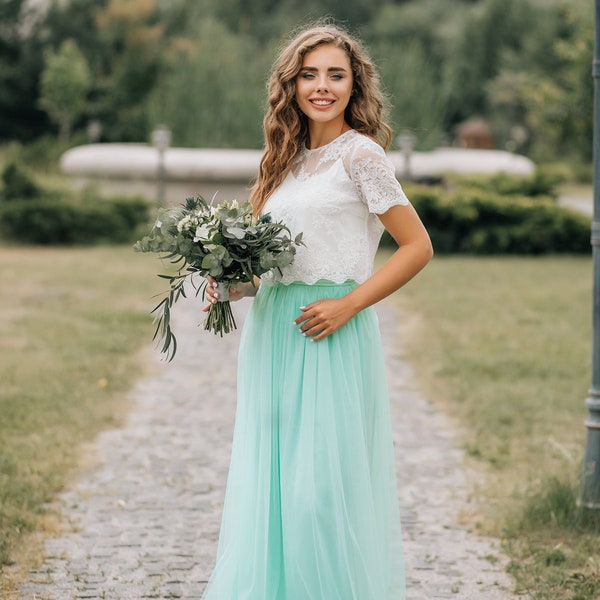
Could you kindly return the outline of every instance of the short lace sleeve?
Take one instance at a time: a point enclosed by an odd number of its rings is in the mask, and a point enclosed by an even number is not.
[[[358,192],[360,198],[367,205],[370,213],[382,214],[394,205],[407,205],[409,201],[395,175],[395,170],[382,147],[368,138],[363,138],[362,142],[347,156],[346,169]]]

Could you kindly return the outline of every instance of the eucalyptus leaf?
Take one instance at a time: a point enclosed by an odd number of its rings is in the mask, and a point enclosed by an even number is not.
[[[244,239],[246,233],[244,229],[240,227],[235,227],[225,227],[223,233],[224,236],[230,238]]]

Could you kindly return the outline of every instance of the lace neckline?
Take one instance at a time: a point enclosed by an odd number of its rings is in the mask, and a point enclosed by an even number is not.
[[[294,177],[299,180],[304,181],[313,176],[326,172],[352,145],[353,140],[357,139],[358,133],[355,129],[350,129],[332,140],[332,141],[317,148],[311,149],[304,147],[295,157],[291,168],[291,172]]]
[[[322,151],[331,147],[347,136],[351,133],[356,133],[356,129],[349,129],[338,136],[326,144],[313,149],[311,149],[305,146],[303,148],[303,152],[310,154],[315,153],[319,151]]]

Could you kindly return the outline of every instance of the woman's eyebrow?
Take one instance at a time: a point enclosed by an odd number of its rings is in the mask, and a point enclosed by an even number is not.
[[[348,70],[342,67],[330,67],[326,70],[329,72],[345,72]],[[301,71],[307,71],[314,72],[318,71],[318,67],[313,67],[307,66],[301,68]]]

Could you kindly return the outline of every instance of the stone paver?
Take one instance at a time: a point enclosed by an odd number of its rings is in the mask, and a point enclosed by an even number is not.
[[[67,526],[62,534],[46,542],[46,560],[21,587],[20,600],[37,600],[181,598],[199,599],[214,563],[235,413],[235,374],[239,331],[219,339],[196,328],[202,317],[198,300],[190,299],[178,305],[174,316],[180,349],[173,363],[156,362],[151,372],[137,383],[131,393],[131,411],[123,427],[102,433],[94,442],[78,480],[59,499]],[[408,364],[397,353],[401,335],[393,310],[383,303],[379,311],[389,369],[407,573],[408,600],[431,600],[442,598],[509,600],[511,581],[504,572],[502,555],[491,541],[472,534],[456,523],[469,491],[469,479],[448,420],[419,395]],[[239,325],[249,305],[245,299],[235,305]]]

